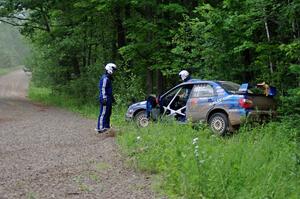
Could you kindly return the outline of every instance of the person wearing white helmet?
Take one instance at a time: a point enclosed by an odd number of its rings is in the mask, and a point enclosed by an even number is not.
[[[176,99],[182,103],[182,106],[179,108],[185,107],[187,102],[192,89],[191,88],[188,84],[187,86],[183,87],[182,91],[178,94],[178,97],[180,98]],[[179,74],[180,79],[184,82],[187,82],[191,80],[191,78],[190,73],[186,70],[181,70]],[[186,121],[186,117],[181,115],[177,115],[176,117],[179,121],[184,122]],[[185,113],[185,109],[181,111],[184,113]]]
[[[190,80],[191,78],[189,72],[187,70],[184,70],[180,71],[179,75],[181,80],[184,82],[186,82]]]
[[[112,76],[117,68],[116,64],[112,63],[108,63],[105,67],[105,72],[100,79],[99,84],[99,89],[100,113],[99,113],[97,126],[95,130],[99,133],[103,133],[110,129],[110,118],[112,111],[112,105],[114,101],[112,85]]]

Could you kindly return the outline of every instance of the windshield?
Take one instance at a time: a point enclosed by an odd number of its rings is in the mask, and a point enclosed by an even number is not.
[[[239,84],[227,81],[221,81],[219,82],[218,82],[223,89],[230,93],[234,93],[238,92],[238,91],[240,87],[240,85]]]

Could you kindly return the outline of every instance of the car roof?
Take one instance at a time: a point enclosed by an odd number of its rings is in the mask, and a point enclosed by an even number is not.
[[[203,83],[218,83],[219,81],[204,80],[196,79],[192,79],[186,82],[184,82],[178,85],[191,85]]]

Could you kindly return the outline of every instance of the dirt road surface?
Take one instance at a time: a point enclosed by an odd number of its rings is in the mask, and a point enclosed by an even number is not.
[[[11,199],[26,198],[90,198],[107,199],[111,198],[116,199],[132,199],[155,198],[150,188],[150,180],[145,176],[137,173],[127,168],[118,151],[114,138],[94,134],[95,121],[83,118],[80,116],[58,108],[45,106],[33,103],[26,99],[26,91],[28,87],[28,78],[22,70],[18,70],[7,75],[0,77],[0,199],[13,198]]]

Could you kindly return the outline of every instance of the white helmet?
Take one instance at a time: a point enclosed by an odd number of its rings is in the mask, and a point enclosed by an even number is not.
[[[117,68],[117,66],[113,63],[109,63],[105,66],[105,70],[106,70],[108,74],[113,74],[113,73]]]
[[[179,74],[179,75],[183,82],[186,78],[188,78],[189,74],[189,72],[185,70],[182,70]]]

